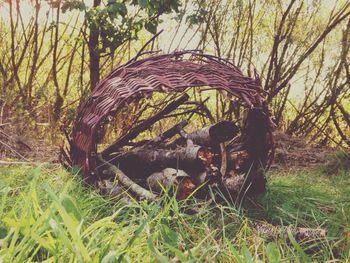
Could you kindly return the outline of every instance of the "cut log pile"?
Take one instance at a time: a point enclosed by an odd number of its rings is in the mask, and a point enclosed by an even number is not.
[[[117,179],[119,183],[125,190],[130,190],[137,198],[153,200],[162,192],[174,188],[178,200],[183,200],[193,194],[204,199],[209,193],[209,187],[214,188],[231,197],[240,195],[247,176],[242,172],[242,166],[248,158],[248,153],[238,147],[226,147],[225,143],[233,140],[239,133],[241,129],[232,121],[221,121],[189,133],[184,130],[189,123],[189,119],[185,119],[176,124],[154,138],[134,143],[132,147],[125,150],[122,146],[126,145],[144,131],[148,129],[165,115],[171,112],[188,99],[189,95],[185,94],[178,99],[172,102],[159,112],[133,128],[126,134],[114,142],[98,155],[99,163],[97,173],[104,179]]]
[[[243,152],[229,153],[229,158],[222,159],[222,151],[226,155],[225,148],[221,149],[220,144],[233,138],[238,129],[232,122],[224,122],[220,122],[188,134],[182,129],[184,122],[179,123],[164,133],[140,146],[135,147],[126,152],[114,152],[109,155],[109,159],[99,156],[100,161],[105,164],[102,168],[102,172],[107,178],[116,177],[124,187],[128,188],[141,197],[149,199],[154,199],[149,194],[139,188],[135,189],[131,183],[131,178],[142,185],[146,184],[151,191],[158,193],[172,186],[178,187],[178,199],[185,199],[197,188],[206,185],[222,186],[226,188],[231,192],[238,192],[244,182],[239,174],[239,170],[242,159],[247,156]],[[181,137],[170,142],[166,142],[171,139],[169,135],[175,135],[178,133]],[[221,171],[223,166],[230,167],[224,175]],[[172,132],[177,129],[177,133]]]

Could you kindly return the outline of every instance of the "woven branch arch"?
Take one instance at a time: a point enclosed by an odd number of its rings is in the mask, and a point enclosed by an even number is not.
[[[97,144],[96,140],[97,132],[105,123],[107,116],[115,116],[117,112],[131,103],[147,96],[151,96],[154,91],[161,92],[183,92],[189,87],[209,87],[213,89],[225,91],[231,96],[239,98],[250,111],[247,118],[241,137],[242,141],[251,153],[250,157],[253,161],[257,160],[265,166],[271,158],[271,152],[273,147],[269,112],[265,103],[264,94],[258,77],[252,78],[243,75],[240,69],[231,63],[215,56],[203,54],[198,51],[184,51],[168,54],[151,56],[140,60],[134,59],[112,71],[105,79],[101,81],[87,100],[81,105],[73,129],[70,154],[72,162],[80,167],[85,179],[90,182],[95,180],[94,170],[96,166]],[[260,115],[259,120],[254,120],[257,111]],[[249,125],[249,118],[253,119]],[[257,128],[262,129],[260,133]]]

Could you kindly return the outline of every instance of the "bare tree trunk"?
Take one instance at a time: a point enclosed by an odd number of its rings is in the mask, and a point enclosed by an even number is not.
[[[28,99],[27,104],[28,102],[28,107],[31,107],[32,105],[33,80],[34,80],[39,54],[39,49],[38,44],[39,38],[38,40],[39,30],[38,18],[39,16],[40,4],[38,0],[36,0],[35,3],[35,14],[33,43],[33,50],[32,67],[31,65],[30,73],[27,85],[28,87]]]
[[[59,27],[60,17],[60,3],[59,3],[57,8],[56,19],[56,27],[54,36],[53,49],[53,65],[52,69],[53,81],[54,83],[56,96],[54,106],[53,118],[56,123],[60,119],[61,108],[63,104],[63,99],[60,93],[60,89],[58,80],[57,75],[58,72],[57,67],[58,62],[57,60],[58,54],[57,56],[58,42]]]
[[[99,34],[100,34],[99,29],[95,24],[91,24],[90,27],[89,43],[88,44],[89,48],[90,62],[89,66],[90,74],[90,89],[93,90],[99,81],[100,79],[100,57],[98,48]],[[95,8],[101,5],[101,0],[94,0],[93,5],[94,9]]]

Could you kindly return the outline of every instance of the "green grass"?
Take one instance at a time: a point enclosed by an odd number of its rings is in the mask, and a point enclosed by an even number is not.
[[[159,203],[134,202],[130,205],[111,198],[101,197],[92,190],[83,186],[78,176],[74,176],[59,167],[44,164],[38,167],[1,167],[0,176],[0,262],[31,262],[35,261],[56,262],[166,262],[178,260],[182,262],[322,262],[329,260],[336,262],[349,262],[350,252],[350,172],[341,171],[336,175],[329,176],[319,171],[295,172],[279,176],[270,173],[267,193],[253,202],[246,202],[238,207],[226,203],[204,202],[193,200],[178,202],[172,197],[164,196]],[[327,238],[320,238],[297,243],[291,236],[287,239],[278,238],[269,241],[251,228],[249,223],[256,220],[262,220],[275,224],[311,227],[321,227],[328,230]]]

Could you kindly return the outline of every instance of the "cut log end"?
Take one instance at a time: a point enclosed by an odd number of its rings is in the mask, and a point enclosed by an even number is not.
[[[239,131],[239,129],[233,122],[227,121],[221,121],[210,127],[209,132],[210,136],[214,142],[223,142],[228,141],[234,138],[234,136],[236,136]]]
[[[210,166],[213,162],[213,157],[214,157],[213,153],[209,150],[205,148],[201,147],[197,152],[197,158],[202,161],[205,166]]]
[[[228,141],[232,139],[238,134],[239,130],[239,129],[233,122],[227,121],[221,121],[210,126],[200,129],[188,134],[187,135],[186,137],[194,142],[195,144],[207,146],[211,146],[216,145],[223,142]]]

